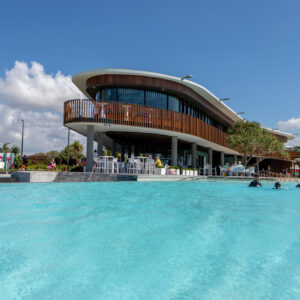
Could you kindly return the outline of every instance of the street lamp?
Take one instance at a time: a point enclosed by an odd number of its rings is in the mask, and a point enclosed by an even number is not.
[[[231,99],[229,98],[220,98],[219,100],[220,102],[225,101],[227,101]]]
[[[21,155],[23,158],[23,152],[24,138],[24,120],[23,119],[19,120],[22,122],[22,132],[21,147]]]
[[[182,76],[181,81],[182,81],[186,79],[193,78],[193,75],[187,75],[183,77]]]

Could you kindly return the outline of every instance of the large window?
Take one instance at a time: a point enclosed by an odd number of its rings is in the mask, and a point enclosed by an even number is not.
[[[142,105],[146,104],[144,102],[144,94],[145,94],[144,90],[133,89],[123,88],[119,88],[118,91],[118,102],[123,102],[137,104]]]
[[[98,101],[100,101],[100,93],[101,95],[100,89],[96,94],[95,100]]]
[[[103,89],[102,92],[102,100],[109,101],[117,101],[117,89],[115,88],[106,88],[108,89]]]
[[[160,93],[152,91],[146,91],[146,105],[149,106],[158,108],[167,109],[167,95],[165,94]]]
[[[166,109],[177,112],[181,112],[188,115],[196,117],[213,126],[221,130],[226,131],[227,127],[223,125],[214,119],[208,116],[205,112],[186,101],[173,96],[158,92],[154,91],[140,89],[124,88],[105,88],[96,93],[96,100],[111,101],[115,101],[119,102],[136,104],[140,105],[144,105],[157,108]]]
[[[168,99],[168,110],[175,111],[175,112],[179,112],[179,99],[175,97],[171,96],[169,96]]]

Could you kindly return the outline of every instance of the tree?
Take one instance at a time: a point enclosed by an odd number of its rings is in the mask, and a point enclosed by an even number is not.
[[[0,152],[6,153],[4,152],[8,153],[6,152],[11,152],[10,148],[7,146],[11,143],[6,142],[6,144],[5,142],[1,148],[0,146]]]
[[[55,158],[59,157],[59,153],[60,154],[58,151],[54,150],[50,151],[46,153],[48,157],[52,158],[56,159]]]
[[[18,155],[20,152],[20,148],[18,146],[14,145],[11,147],[11,152],[15,154],[16,155]]]
[[[69,154],[69,164],[72,165],[79,165],[79,163],[82,159],[84,156],[82,152],[83,152],[83,145],[77,140],[72,144],[70,145]],[[67,164],[68,151],[68,147],[64,147],[66,148],[60,152],[58,159],[61,163],[66,164]]]
[[[31,156],[45,156],[47,155],[43,152],[38,152],[36,153],[35,153]]]
[[[283,142],[267,131],[261,127],[260,123],[241,120],[242,121],[235,122],[232,126],[228,131],[227,138],[229,144],[239,152],[244,155],[244,163],[246,167],[250,161],[254,156],[258,158],[256,165],[258,164],[267,157],[288,158],[288,153],[289,152],[285,151]]]

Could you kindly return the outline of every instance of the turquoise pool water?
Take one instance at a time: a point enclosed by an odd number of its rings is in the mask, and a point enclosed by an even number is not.
[[[0,299],[183,299],[300,299],[300,189],[296,189],[294,184],[282,184],[287,190],[272,190],[272,184],[266,184],[261,188],[248,188],[246,183],[197,182],[183,182],[143,183],[139,182],[99,183],[0,184]]]

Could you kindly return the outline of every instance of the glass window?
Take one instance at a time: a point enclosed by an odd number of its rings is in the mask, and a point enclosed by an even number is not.
[[[175,112],[179,112],[179,99],[175,97],[171,96],[169,96],[168,99],[168,110],[175,111]]]
[[[96,94],[96,101],[99,101],[100,99],[100,89]]]
[[[149,106],[159,108],[167,109],[167,95],[165,94],[160,93],[152,91],[146,91],[146,105]]]
[[[115,88],[107,88],[102,90],[102,100],[107,101],[116,101],[117,99],[117,89]]]
[[[118,91],[118,101],[121,102],[131,103],[135,104],[144,105],[144,92],[143,90],[124,88],[119,88]]]

